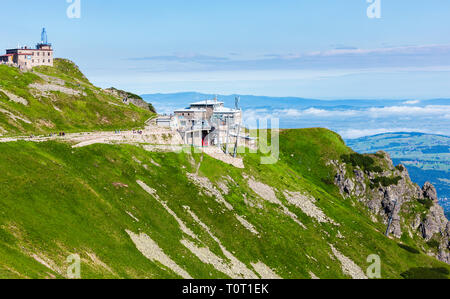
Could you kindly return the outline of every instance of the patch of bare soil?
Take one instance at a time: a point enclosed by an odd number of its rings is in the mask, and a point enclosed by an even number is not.
[[[283,213],[291,218],[295,222],[303,228],[306,229],[306,226],[299,221],[297,215],[290,211],[276,196],[275,192],[273,188],[263,183],[257,181],[253,178],[245,176],[244,177],[248,180],[248,184],[251,189],[258,195],[265,200],[271,203],[276,204],[281,207]]]
[[[242,158],[235,158],[230,155],[225,154],[222,150],[216,147],[210,146],[211,147],[207,147],[203,148],[203,152],[215,159],[216,159],[225,163],[233,166],[237,168],[244,169],[245,167]]]
[[[43,119],[41,119],[37,121],[38,126],[41,127],[54,128],[55,126],[55,125],[52,121]]]
[[[123,183],[119,182],[113,182],[112,185],[117,188],[128,188],[129,186]]]
[[[16,115],[12,113],[11,112],[4,109],[0,108],[0,112],[5,114],[9,117],[14,121],[17,122],[19,120],[24,122],[28,124],[32,124],[30,123],[32,122],[22,117]]]
[[[233,206],[226,201],[220,192],[212,183],[208,178],[199,176],[200,175],[190,173],[186,173],[187,176],[191,182],[198,186],[203,190],[205,194],[216,199],[217,202],[224,205],[229,211],[234,210]]]
[[[0,91],[4,93],[11,101],[22,104],[26,106],[29,104],[27,100],[23,98],[5,90],[1,89],[0,90]]]
[[[198,238],[185,224],[176,214],[176,213],[171,210],[165,202],[163,202],[157,194],[156,190],[155,190],[147,185],[141,181],[137,181],[137,182],[143,189],[157,200],[165,209],[171,216],[173,216],[179,225],[182,232],[188,235],[194,239],[198,239]]]
[[[250,177],[249,179],[248,177],[248,184],[251,189],[258,195],[262,198],[267,201],[278,205],[282,205],[281,201],[277,198],[273,188],[263,183],[257,181]]]
[[[188,248],[200,259],[205,263],[211,264],[218,270],[228,275],[233,278],[256,279],[259,277],[252,271],[243,263],[239,260],[230,252],[225,248],[221,242],[211,231],[208,226],[201,221],[190,209],[189,207],[185,207],[191,216],[210,236],[219,246],[225,256],[229,261],[229,263],[224,262],[223,260],[215,255],[207,248],[199,248],[194,244],[188,241],[184,240],[182,241],[184,245]]]
[[[297,207],[301,209],[304,213],[310,217],[316,219],[320,223],[331,223],[335,225],[339,225],[335,221],[326,216],[324,212],[315,205],[316,201],[313,197],[305,195],[299,192],[292,192],[285,190],[284,195],[288,202]]]
[[[100,267],[104,269],[113,274],[116,274],[112,269],[97,257],[95,253],[91,253],[87,252],[86,253],[91,260],[94,264],[95,265]]]
[[[137,222],[141,221],[131,213],[127,211],[126,213],[133,219]]]
[[[85,93],[77,90],[73,89],[60,85],[52,83],[42,84],[37,83],[29,84],[29,88],[35,89],[42,93],[43,94],[47,95],[48,92],[53,91],[64,93],[66,94],[75,96],[86,95]]]
[[[275,273],[275,272],[262,262],[257,262],[259,263],[251,263],[252,266],[255,270],[261,277],[263,279],[283,279]]]
[[[52,77],[38,72],[34,71],[34,74],[38,75],[40,77],[45,81],[53,84],[62,85],[62,86],[65,85],[65,81],[61,79],[56,77]]]
[[[157,167],[161,167],[161,165],[156,162],[152,159],[150,159],[150,163]]]
[[[57,273],[62,274],[63,272],[56,264],[54,261],[49,258],[48,258],[41,254],[39,255],[35,253],[34,252],[31,256],[38,262],[49,269]]]
[[[354,279],[367,279],[366,275],[364,273],[359,266],[355,264],[352,260],[345,256],[340,252],[332,245],[330,245],[332,251],[335,256],[340,262],[342,266],[342,270],[345,274],[349,275]]]
[[[245,219],[242,217],[236,214],[235,216],[238,221],[248,230],[252,233],[256,235],[259,235],[259,233],[254,226]]]
[[[183,269],[174,262],[170,257],[166,255],[160,247],[147,235],[143,233],[138,235],[128,230],[126,231],[137,248],[145,257],[153,262],[158,262],[171,270],[179,275],[185,279],[192,279],[192,277]]]
[[[229,185],[236,185],[236,183],[229,175],[221,177],[224,180],[219,181],[217,184],[220,190],[226,195],[230,193]]]
[[[149,152],[168,152],[181,153],[183,150],[183,146],[179,145],[145,145],[144,144],[143,149]]]

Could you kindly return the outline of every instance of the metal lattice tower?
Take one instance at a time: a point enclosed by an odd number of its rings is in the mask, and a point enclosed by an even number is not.
[[[47,33],[45,28],[43,28],[41,35],[41,44],[48,44]]]

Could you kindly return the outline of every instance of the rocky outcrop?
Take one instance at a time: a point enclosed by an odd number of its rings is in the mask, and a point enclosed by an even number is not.
[[[330,163],[337,169],[337,173],[334,180],[335,184],[339,187],[341,194],[345,197],[349,196],[354,195],[358,197],[364,195],[366,190],[366,185],[364,181],[364,173],[359,169],[354,170],[356,179],[351,179],[349,175],[347,175],[347,171],[345,163],[339,163],[339,161],[331,161]]]
[[[448,222],[447,223],[446,228],[443,235],[443,239],[440,245],[440,251],[439,249],[438,259],[447,263],[450,264],[450,221]]]
[[[430,208],[428,213],[425,218],[421,223],[420,226],[423,238],[428,241],[432,239],[435,234],[440,234],[444,237],[447,226],[448,221],[445,216],[444,209],[435,201]],[[425,196],[425,198],[432,200],[432,198]],[[431,188],[434,189],[434,186]]]
[[[433,205],[430,207],[429,211],[424,220],[420,223],[419,228],[421,232],[423,238],[427,241],[434,240],[439,242],[438,253],[436,257],[440,260],[450,264],[450,221],[446,218],[444,210],[439,204],[437,198],[437,193],[435,188],[431,183],[426,183],[423,189],[425,198],[433,201]]]
[[[104,91],[120,99],[126,104],[132,104],[136,106],[150,111],[156,113],[156,112],[152,104],[148,103],[145,101],[139,96],[132,93],[121,90],[112,87],[110,88],[104,90]]]
[[[427,182],[426,182],[422,188],[423,194],[425,197],[430,199],[434,201],[432,202],[438,202],[438,198],[436,189],[435,188],[431,183]]]
[[[432,184],[427,182],[422,188],[412,182],[405,166],[400,165],[395,168],[390,157],[386,152],[380,152],[372,156],[378,168],[347,164],[338,160],[330,161],[329,165],[333,166],[336,172],[334,182],[338,187],[343,197],[348,198],[352,197],[365,204],[375,216],[381,217],[386,225],[392,215],[393,218],[389,233],[399,239],[404,232],[416,233],[422,237],[425,241],[438,240],[440,244],[436,257],[440,260],[450,264],[449,242],[450,226],[443,209],[439,204],[436,189]],[[415,202],[424,202],[429,210],[424,214],[411,215],[412,211],[408,209],[407,203]],[[409,222],[401,215],[408,215]]]
[[[335,178],[335,184],[338,186],[343,197],[354,197],[366,204],[373,213],[382,217],[386,225],[390,216],[393,215],[393,220],[390,233],[397,237],[401,237],[402,231],[399,213],[404,202],[418,196],[422,193],[419,187],[411,183],[408,173],[405,168],[395,168],[388,154],[380,151],[377,156],[383,157],[379,163],[385,166],[382,172],[378,173],[372,170],[363,170],[360,166],[350,167],[345,163],[337,161],[331,161],[337,171]],[[379,177],[393,178],[398,178],[398,184],[382,184],[376,185],[372,183]]]

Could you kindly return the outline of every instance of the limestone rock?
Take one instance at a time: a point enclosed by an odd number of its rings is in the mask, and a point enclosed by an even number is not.
[[[444,210],[438,203],[434,203],[422,224],[421,225],[421,229],[423,238],[428,241],[436,234],[439,234],[445,237],[448,221],[445,216]]]
[[[438,198],[436,189],[435,188],[430,182],[426,182],[423,187],[422,189],[424,197],[433,200],[434,202],[438,202]]]
[[[439,205],[437,192],[434,186],[428,182],[421,188],[416,184],[411,181],[408,171],[404,165],[395,167],[389,155],[384,152],[378,152],[377,156],[382,158],[381,165],[385,165],[382,172],[378,172],[364,171],[358,167],[354,167],[353,171],[349,172],[346,164],[339,161],[331,161],[328,163],[336,169],[335,182],[344,198],[354,197],[367,206],[373,214],[373,217],[380,216],[386,225],[392,216],[392,224],[390,228],[390,234],[395,237],[400,238],[404,232],[415,233],[424,238],[426,242],[433,238],[439,241],[440,245],[438,253],[433,255],[440,260],[450,264],[450,243],[449,245],[450,226],[449,221],[446,219],[443,208]],[[419,213],[410,215],[408,222],[401,216],[413,212],[409,210],[407,203],[411,203],[419,199],[429,199],[433,201],[433,205],[425,215]],[[398,184],[371,186],[366,182],[372,181],[379,177],[384,177],[389,178],[396,177],[400,177]],[[405,226],[402,230],[402,225]]]

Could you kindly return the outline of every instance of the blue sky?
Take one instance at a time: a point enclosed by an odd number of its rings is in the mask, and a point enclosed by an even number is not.
[[[21,45],[32,45],[39,40],[41,27],[46,27],[57,56],[73,59],[93,82],[103,87],[115,86],[138,93],[193,91],[223,94],[237,93],[276,96],[294,96],[325,99],[354,98],[393,98],[418,99],[450,97],[450,4],[449,0],[381,0],[381,19],[368,19],[366,12],[369,3],[365,0],[297,0],[293,1],[241,0],[189,0],[144,1],[138,0],[81,0],[81,19],[69,19],[66,14],[68,3],[64,0],[16,0],[3,3],[0,13],[0,49]]]

